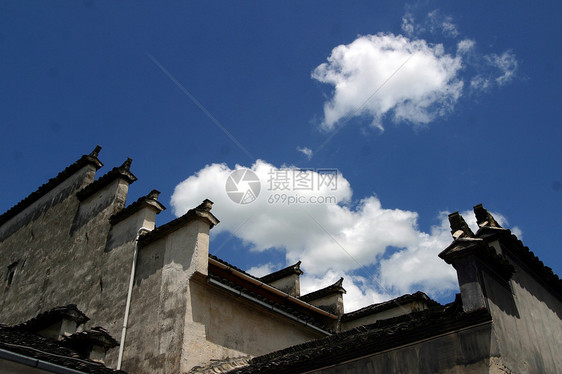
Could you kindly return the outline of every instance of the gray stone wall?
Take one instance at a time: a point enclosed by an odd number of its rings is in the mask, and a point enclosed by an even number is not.
[[[0,245],[1,276],[4,280],[8,265],[17,262],[16,271],[10,287],[0,287],[0,320],[6,324],[17,324],[34,317],[42,312],[61,305],[74,304],[91,319],[84,328],[103,325],[116,340],[120,339],[132,254],[134,236],[110,252],[105,251],[107,238],[111,227],[109,217],[124,207],[129,184],[121,179],[115,180],[81,203],[76,196],[76,192],[93,182],[95,175],[95,168],[89,164],[65,180],[27,208],[0,227],[2,238]],[[108,353],[106,362],[111,366],[116,362],[117,349]]]
[[[484,271],[482,277],[488,307],[494,321],[494,332],[497,338],[501,355],[506,366],[518,373],[562,373],[562,303],[541,281],[532,274],[526,266],[513,258],[509,253],[504,252],[516,269],[511,281],[506,282],[492,273]]]

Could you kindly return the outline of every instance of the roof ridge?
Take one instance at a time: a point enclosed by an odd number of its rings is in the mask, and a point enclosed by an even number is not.
[[[98,191],[112,182],[116,179],[120,177],[124,178],[129,184],[137,180],[136,176],[130,172],[130,168],[132,160],[131,158],[127,158],[127,159],[120,167],[115,167],[104,175],[95,181],[86,186],[82,189],[76,193],[76,195],[80,201],[84,201]]]
[[[302,275],[303,273],[301,269],[300,270],[301,260],[296,263],[271,273],[259,278],[262,282],[267,283],[273,282],[277,280],[282,279],[292,274]]]
[[[102,147],[98,145],[89,155],[83,155],[76,161],[57,174],[54,178],[52,178],[22,200],[2,214],[0,217],[0,226],[24,210],[52,190],[69,177],[85,166],[89,164],[93,165],[98,170],[104,165],[97,157]]]
[[[333,284],[318,290],[309,293],[298,297],[303,301],[308,301],[317,299],[324,296],[330,295],[336,293],[346,293],[346,291],[342,286],[344,278],[342,277]]]
[[[166,209],[164,205],[158,201],[158,199],[160,192],[154,188],[149,194],[142,196],[132,203],[110,217],[110,222],[114,225],[119,222],[141,209],[144,204],[149,205],[153,207],[157,210],[157,214]]]
[[[342,316],[342,321],[347,321],[363,317],[363,316],[373,314],[390,308],[394,305],[398,306],[402,306],[403,304],[415,301],[424,301],[428,303],[430,307],[440,305],[442,305],[432,299],[423,292],[422,291],[418,291],[412,294],[405,294],[395,298],[378,303],[374,303],[354,311],[346,313]]]

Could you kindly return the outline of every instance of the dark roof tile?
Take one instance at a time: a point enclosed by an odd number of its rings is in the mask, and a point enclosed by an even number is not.
[[[0,216],[0,226],[24,210],[49,192],[62,182],[87,165],[93,165],[97,169],[101,168],[103,165],[97,157],[102,147],[98,146],[88,155],[84,155],[75,162],[66,168],[55,177],[51,179],[46,183],[42,185],[36,190]]]
[[[82,189],[83,190],[78,191],[76,195],[80,201],[84,201],[95,193],[103,188],[108,185],[115,180],[120,178],[126,180],[130,184],[138,179],[130,172],[130,168],[132,159],[128,158],[121,166],[115,167],[110,171],[98,179]]]
[[[425,302],[430,307],[440,306],[440,304],[428,297],[425,293],[419,291],[413,294],[406,294],[394,299],[379,303],[373,304],[352,312],[343,314],[341,321],[344,322],[354,320],[365,316],[374,314],[414,302]]]
[[[294,274],[298,275],[302,275],[304,273],[300,269],[301,260],[295,264],[287,267],[259,278],[262,282],[267,283],[271,283],[278,280],[289,276]]]

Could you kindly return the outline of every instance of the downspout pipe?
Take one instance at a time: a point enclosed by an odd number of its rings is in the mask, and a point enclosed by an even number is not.
[[[133,260],[132,262],[130,279],[127,297],[121,337],[118,360],[117,365],[117,370],[121,369],[123,357],[125,341],[128,324],[129,314],[134,281],[135,276],[138,253],[138,243],[141,233],[146,232],[150,232],[151,230],[145,227],[141,227],[138,231],[134,243],[134,247]]]

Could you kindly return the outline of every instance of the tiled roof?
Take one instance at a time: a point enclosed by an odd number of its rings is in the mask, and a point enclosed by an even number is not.
[[[210,361],[207,365],[203,366],[196,366],[191,369],[187,374],[214,374],[225,373],[238,367],[245,366],[251,358],[251,356],[241,356],[241,357],[221,359],[215,359]]]
[[[213,255],[209,255],[209,259],[223,266],[218,266],[211,261],[209,263],[209,277],[229,287],[234,290],[248,295],[253,298],[305,322],[310,325],[329,333],[333,333],[331,329],[325,325],[326,318],[331,321],[337,319],[335,315],[320,309],[269,285],[257,278]],[[243,279],[245,276],[250,279]],[[235,274],[240,273],[242,276]]]
[[[425,293],[419,291],[413,294],[406,294],[394,299],[384,302],[370,305],[350,313],[346,313],[341,317],[342,322],[354,320],[362,317],[405,305],[414,302],[424,302],[430,307],[440,306],[440,304],[428,297]]]
[[[346,290],[342,286],[344,278],[343,277],[333,284],[321,289],[307,294],[299,297],[304,301],[309,301],[318,299],[336,293],[346,293]]]
[[[98,146],[88,155],[84,155],[78,160],[66,168],[55,177],[51,179],[46,183],[41,186],[34,192],[29,195],[24,199],[4,213],[0,217],[0,226],[21,212],[45,195],[54,188],[68,178],[85,166],[88,165],[92,165],[97,169],[101,168],[103,165],[97,157],[102,147]]]
[[[213,203],[210,200],[206,199],[197,207],[190,210],[182,216],[159,227],[147,233],[140,236],[139,241],[139,246],[141,247],[145,246],[154,241],[159,239],[183,226],[186,223],[199,218],[204,218],[209,221],[212,227],[220,222],[210,211]]]
[[[145,206],[152,206],[159,213],[167,208],[157,200],[160,192],[156,190],[152,190],[148,195],[140,197],[139,199],[134,202],[117,213],[110,217],[110,222],[114,225],[119,222],[130,216]]]
[[[53,324],[64,319],[72,320],[79,325],[88,321],[89,319],[86,315],[79,310],[75,304],[68,304],[70,305],[57,307],[44,312],[25,322],[16,326],[16,327],[30,331],[35,332],[48,327]]]
[[[324,338],[295,346],[252,359],[247,366],[230,371],[231,374],[262,373],[292,373],[313,370],[406,344],[411,343],[452,331],[490,321],[491,317],[486,309],[482,309],[469,313],[464,313],[459,305],[450,305],[446,307],[436,307],[431,309],[377,322],[373,324],[362,326]]]
[[[270,283],[294,274],[298,275],[302,275],[304,273],[300,269],[301,260],[296,263],[296,264],[289,266],[285,268],[269,274],[264,276],[260,278],[261,282]]]
[[[234,290],[249,296],[253,299],[261,303],[266,305],[272,309],[276,309],[292,316],[304,322],[308,325],[316,327],[328,333],[332,333],[332,331],[321,323],[319,316],[316,316],[308,311],[296,305],[286,302],[278,298],[272,297],[267,297],[263,291],[259,293],[254,290],[245,287],[240,284],[221,277],[214,274],[209,274],[209,278],[214,280]]]
[[[485,256],[488,263],[495,264],[495,270],[506,278],[510,277],[514,270],[513,266],[502,256],[498,255],[494,250],[488,247],[489,242],[499,239],[504,249],[511,254],[524,266],[528,267],[535,275],[554,291],[560,300],[562,300],[562,280],[548,267],[527,247],[509,230],[501,227],[491,214],[484,208],[482,204],[477,204],[473,208],[479,227],[478,231],[470,237],[470,233],[456,239],[452,244],[438,255],[448,262],[458,254],[454,252],[461,252],[468,248],[473,249],[478,247],[478,256]],[[450,217],[452,231],[454,231],[459,222],[464,222],[464,220],[455,218],[458,214],[454,213],[448,217]],[[452,222],[451,216],[454,216]]]
[[[230,268],[235,270],[249,277],[253,278],[257,281],[261,281],[264,282],[261,279],[254,276],[237,267],[218,257],[214,255],[210,254],[209,253],[209,258],[210,258],[223,264],[229,267]]]
[[[63,341],[66,346],[71,347],[77,347],[84,346],[97,345],[106,349],[117,347],[119,344],[106,330],[100,327],[93,327],[92,329],[75,333],[69,336],[65,337]]]
[[[557,274],[555,274],[551,268],[547,266],[526,246],[518,239],[516,235],[512,234],[510,230],[499,228],[487,227],[483,227],[478,231],[477,236],[485,237],[491,234],[498,234],[503,237],[504,241],[509,252],[513,254],[523,265],[528,267],[531,270],[547,285],[557,294],[559,299],[562,300],[562,281]]]
[[[76,195],[80,201],[83,201],[115,180],[119,178],[125,179],[128,183],[132,183],[138,179],[130,172],[130,166],[132,161],[129,157],[121,166],[115,167],[110,171],[98,179],[82,189],[83,190],[78,191]]]
[[[56,340],[39,336],[20,327],[11,327],[4,325],[0,325],[0,349],[19,355],[18,358],[22,356],[30,360],[24,360],[35,367],[47,369],[49,364],[56,365],[86,373],[97,374],[114,374],[121,373],[125,374],[125,372],[108,368],[101,363],[96,362],[80,356],[77,352]]]

